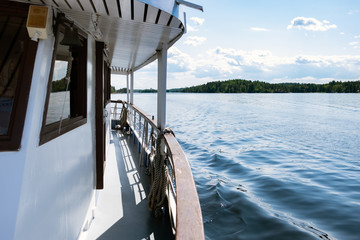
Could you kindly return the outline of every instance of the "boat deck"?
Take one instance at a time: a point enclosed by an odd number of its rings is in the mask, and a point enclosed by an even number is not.
[[[139,154],[137,150],[137,144],[135,144],[133,138],[118,131],[112,131],[110,135],[110,144],[108,150],[105,172],[104,185],[104,189],[99,191],[96,197],[96,202],[95,217],[88,231],[86,239],[92,240],[93,239],[174,239],[171,228],[170,222],[168,216],[164,216],[160,219],[155,218],[148,208],[147,196],[150,190],[150,176],[145,174],[145,167],[139,168]]]

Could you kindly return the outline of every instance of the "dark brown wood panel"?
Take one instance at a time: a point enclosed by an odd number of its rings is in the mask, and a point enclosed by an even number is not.
[[[106,61],[104,61],[104,108],[110,102],[111,96],[111,70]]]
[[[95,97],[96,119],[96,189],[103,189],[104,185],[104,174],[106,162],[105,153],[105,132],[104,109],[105,104],[104,97],[104,54],[103,56],[104,42],[96,42],[96,84]]]
[[[14,100],[11,112],[10,123],[8,127],[8,131],[6,135],[0,135],[0,151],[15,151],[20,149],[28,101],[32,77],[35,58],[38,46],[37,42],[31,41],[27,34],[26,25],[22,25],[18,36],[22,38],[21,41],[24,41],[24,49],[21,60],[18,64],[19,73],[17,79],[14,80],[17,81]],[[25,22],[26,20],[28,9],[28,4],[17,3],[4,1],[0,2],[0,15],[3,16],[8,16],[7,24],[14,18],[22,18]],[[5,31],[5,23],[1,30]]]

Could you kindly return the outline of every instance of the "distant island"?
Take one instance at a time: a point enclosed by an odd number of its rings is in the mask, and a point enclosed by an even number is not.
[[[196,93],[313,93],[317,92],[322,93],[360,93],[360,80],[344,82],[340,81],[334,81],[324,84],[302,83],[270,83],[259,81],[253,81],[241,79],[236,79],[232,80],[209,82],[205,84],[189,87],[166,90],[169,92]],[[134,90],[134,92],[143,93],[154,93],[158,91],[155,89],[145,89],[143,90]],[[126,88],[116,90],[112,86],[112,93],[126,93]]]
[[[138,89],[134,89],[134,93],[155,93],[158,91],[155,89],[144,89],[140,90]],[[127,89],[125,88],[123,88],[115,90],[115,87],[111,86],[111,93],[127,93]]]
[[[191,87],[174,89],[169,90],[169,92],[203,93],[311,93],[315,92],[336,93],[355,93],[360,92],[360,81],[344,82],[338,81],[334,81],[324,84],[300,83],[275,83],[275,84],[259,81],[252,81],[240,79],[231,80],[211,82],[201,85]]]

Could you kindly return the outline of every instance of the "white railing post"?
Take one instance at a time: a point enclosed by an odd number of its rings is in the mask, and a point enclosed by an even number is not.
[[[164,43],[161,50],[157,52],[158,62],[158,81],[157,108],[157,127],[161,130],[165,129],[166,121],[166,92],[167,70],[167,45],[165,44]]]
[[[133,95],[134,81],[134,73],[132,70],[130,73],[130,104],[133,104],[134,103],[133,99]]]
[[[129,73],[127,73],[126,78],[127,93],[127,103],[129,103]]]

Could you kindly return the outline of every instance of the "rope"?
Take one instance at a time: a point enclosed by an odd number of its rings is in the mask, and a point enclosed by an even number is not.
[[[121,129],[124,129],[126,127],[127,129],[128,125],[127,120],[127,116],[128,112],[126,107],[125,106],[124,102],[123,105],[120,115],[120,125]]]
[[[155,217],[159,217],[163,214],[161,209],[165,206],[166,189],[168,182],[166,171],[167,171],[165,164],[165,157],[161,153],[161,143],[164,137],[164,135],[169,133],[174,134],[170,128],[166,128],[158,134],[156,141],[156,154],[153,162],[151,165],[151,172],[152,184],[150,192],[148,198],[149,200],[148,205],[149,209],[155,212]]]
[[[70,77],[71,77],[72,64],[73,58],[71,52],[69,52],[68,60],[68,64],[67,69],[65,80],[66,80],[66,86],[65,95],[62,108],[62,112],[60,118],[60,122],[58,132],[60,135],[62,125],[63,117],[65,106],[66,101],[67,97],[67,93],[69,89],[69,85],[71,81]]]

